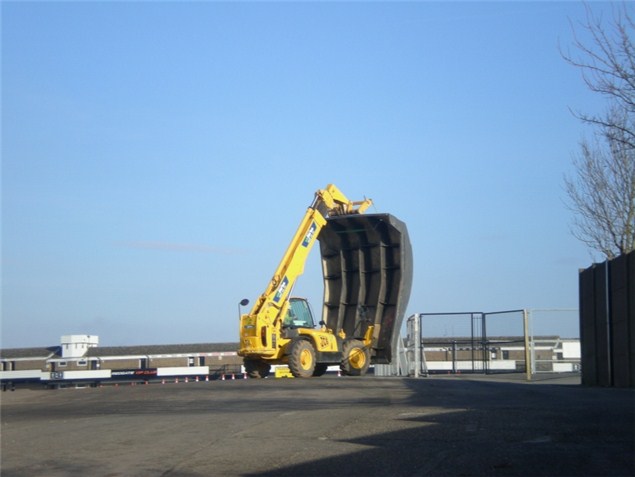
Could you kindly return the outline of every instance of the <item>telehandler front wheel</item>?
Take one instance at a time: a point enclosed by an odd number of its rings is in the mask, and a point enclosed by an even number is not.
[[[316,355],[314,347],[309,341],[302,339],[298,339],[290,344],[290,351],[288,359],[288,365],[290,370],[294,377],[299,378],[305,378],[312,377],[316,366]]]
[[[360,340],[351,339],[344,342],[342,349],[342,360],[340,364],[340,369],[344,375],[355,376],[360,376],[365,375],[369,368],[370,362],[370,353]]]

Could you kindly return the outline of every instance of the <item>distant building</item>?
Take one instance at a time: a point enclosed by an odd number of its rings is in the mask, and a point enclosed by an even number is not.
[[[526,351],[524,337],[489,337],[485,342],[477,338],[464,337],[442,338],[424,338],[421,343],[419,362],[421,373],[458,373],[473,372],[478,373],[493,372],[527,372],[526,356],[529,356],[530,371],[534,373],[545,372],[580,372],[581,350],[579,339],[567,339],[556,336],[536,336],[529,341],[529,347]],[[375,367],[375,374],[384,375],[413,375],[415,367],[415,345],[406,338],[397,359],[391,365],[380,365]]]
[[[213,379],[229,375],[242,374],[242,358],[237,356],[237,343],[218,343],[108,347],[99,347],[99,338],[93,335],[63,335],[58,346],[39,348],[6,349],[0,350],[0,380],[4,389],[19,383],[41,383],[50,387],[55,387],[70,383],[96,384],[105,381],[129,380],[146,381],[169,378],[190,377],[194,379]]]
[[[440,371],[508,371],[522,372],[526,371],[525,345],[523,337],[490,337],[485,343],[478,341],[473,341],[469,338],[455,338],[449,339],[429,338],[423,339],[423,350],[425,357],[425,363],[429,372]],[[543,337],[535,337],[530,341],[529,354],[533,372],[569,372],[580,371],[580,341],[576,339],[563,339],[557,336],[547,336]]]

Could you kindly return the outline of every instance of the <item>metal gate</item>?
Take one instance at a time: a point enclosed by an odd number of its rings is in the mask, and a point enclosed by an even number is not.
[[[514,373],[523,372],[530,376],[531,367],[527,365],[530,361],[528,314],[525,309],[490,312],[468,312],[422,313],[413,315],[407,319],[406,355],[410,363],[409,374],[416,376],[432,374],[491,373]]]

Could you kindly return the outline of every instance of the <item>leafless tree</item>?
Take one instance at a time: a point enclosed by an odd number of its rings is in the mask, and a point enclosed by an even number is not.
[[[626,147],[622,141],[606,139],[611,143],[608,149],[603,145],[591,144],[587,141],[582,142],[580,155],[574,159],[576,173],[574,178],[565,177],[565,186],[569,201],[569,206],[574,213],[573,235],[593,249],[600,252],[610,259],[635,249],[635,162],[634,149]]]
[[[602,253],[609,259],[635,249],[635,44],[635,25],[625,3],[619,10],[615,11],[610,25],[606,26],[601,17],[595,16],[587,5],[587,22],[577,26],[588,33],[588,44],[579,39],[574,25],[574,45],[576,54],[562,53],[565,60],[582,71],[583,79],[590,90],[606,97],[608,105],[603,114],[573,113],[584,122],[595,127],[594,142],[584,139],[581,144],[581,150],[573,162],[575,174],[565,178],[565,188],[569,200],[568,204],[574,215],[573,234],[591,248]]]

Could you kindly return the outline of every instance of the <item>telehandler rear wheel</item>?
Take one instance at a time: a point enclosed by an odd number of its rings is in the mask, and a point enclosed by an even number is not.
[[[316,355],[314,347],[309,341],[302,339],[297,339],[290,346],[290,352],[288,360],[288,365],[290,370],[294,377],[299,378],[305,378],[312,377],[316,366]]]
[[[251,378],[264,378],[269,375],[271,366],[269,364],[259,360],[248,359],[244,359],[244,364],[247,375]]]
[[[360,376],[365,375],[368,370],[370,363],[370,353],[360,340],[351,339],[344,342],[342,349],[342,360],[340,366],[341,371],[344,375],[355,376]]]

